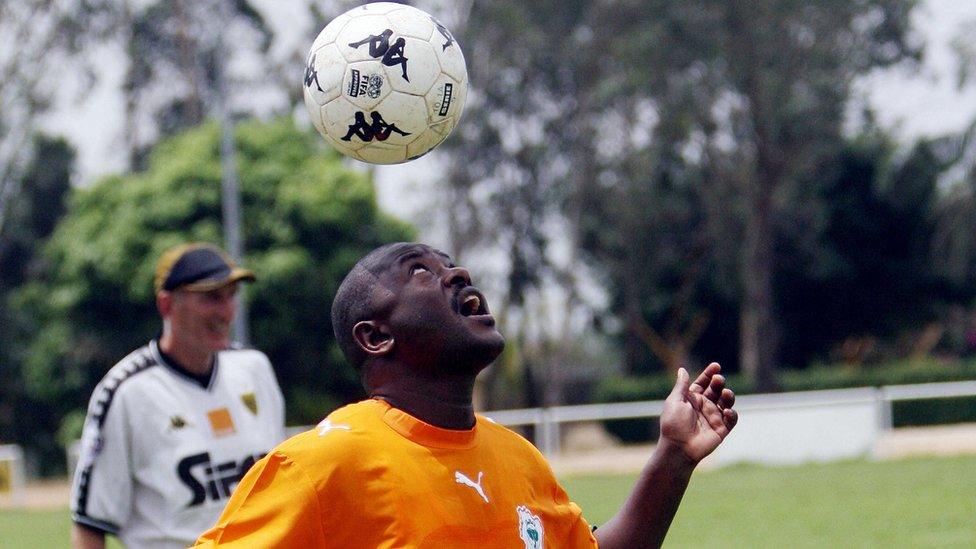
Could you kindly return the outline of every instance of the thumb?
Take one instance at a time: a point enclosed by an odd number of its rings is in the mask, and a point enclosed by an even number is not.
[[[688,392],[690,385],[690,378],[689,374],[685,368],[682,367],[678,369],[676,382],[669,396],[683,399]]]

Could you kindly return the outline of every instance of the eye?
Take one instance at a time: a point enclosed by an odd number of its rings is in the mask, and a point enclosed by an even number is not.
[[[425,265],[419,263],[411,266],[410,271],[410,275],[412,276],[420,272],[431,272]]]

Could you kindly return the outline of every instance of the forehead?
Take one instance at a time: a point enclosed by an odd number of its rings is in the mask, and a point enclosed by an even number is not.
[[[172,294],[182,299],[187,299],[200,301],[226,297],[235,295],[239,288],[239,282],[232,282],[213,289],[200,291],[198,290],[190,290],[183,288],[179,288],[172,292]]]
[[[365,267],[376,276],[392,271],[396,271],[398,267],[412,260],[419,259],[433,259],[449,266],[453,266],[453,261],[449,255],[439,250],[423,244],[409,243],[398,243],[379,249],[367,258]]]

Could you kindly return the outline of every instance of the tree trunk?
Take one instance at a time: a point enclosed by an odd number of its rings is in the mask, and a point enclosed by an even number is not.
[[[767,187],[756,190],[746,221],[745,238],[741,268],[741,276],[744,293],[741,304],[740,333],[740,365],[742,370],[755,384],[757,391],[774,391],[778,389],[775,368],[777,337],[773,313],[774,301],[772,284],[773,270],[773,230],[771,222],[771,192]],[[764,183],[758,183],[758,187],[764,187]]]
[[[749,105],[748,123],[751,131],[746,138],[754,148],[753,166],[735,177],[746,200],[745,231],[740,271],[743,293],[740,309],[740,367],[759,391],[772,391],[778,388],[775,369],[777,334],[772,283],[774,249],[773,196],[784,180],[785,166],[789,159],[777,137],[782,135],[776,113],[782,98],[781,89],[764,83],[763,67],[754,61],[761,57],[757,49],[761,37],[755,36],[756,22],[764,16],[762,5],[737,0],[727,3],[726,22],[728,26],[729,48],[737,81]]]

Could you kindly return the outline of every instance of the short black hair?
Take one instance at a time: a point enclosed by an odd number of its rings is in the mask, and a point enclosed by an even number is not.
[[[353,327],[360,321],[373,319],[381,312],[377,310],[376,293],[380,275],[387,271],[401,251],[410,247],[419,245],[415,243],[399,242],[384,245],[374,250],[359,260],[343,280],[338,289],[331,310],[332,325],[336,340],[346,359],[357,371],[361,371],[367,356],[357,344],[353,336]]]

